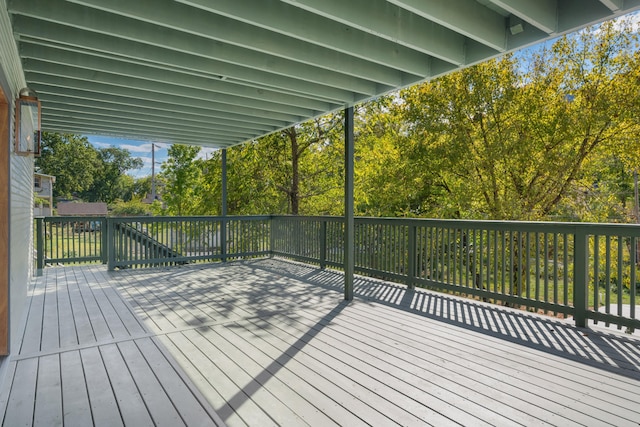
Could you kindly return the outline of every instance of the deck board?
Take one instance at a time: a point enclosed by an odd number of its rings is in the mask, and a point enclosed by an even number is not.
[[[64,347],[70,345],[74,345],[78,343],[78,337],[75,318],[71,303],[69,284],[76,279],[65,275],[59,282],[56,292],[58,309],[57,310],[58,318],[57,322],[59,326],[59,346]]]
[[[158,388],[162,388],[153,371],[136,345],[134,341],[126,341],[118,344],[118,348],[121,353],[123,359],[127,361],[127,368],[137,389],[141,395],[145,395],[144,403],[152,416],[153,424],[157,426],[173,426],[177,427],[185,425],[180,415],[172,403],[170,398],[164,393],[154,393]],[[136,404],[134,400],[134,406],[140,406],[141,402]]]
[[[94,425],[99,426],[122,426],[123,423],[117,400],[113,391],[109,376],[102,359],[101,353],[98,347],[91,347],[80,351],[81,359],[86,381],[86,386],[88,393],[90,403],[90,407]],[[75,385],[78,386],[83,383],[80,382]]]
[[[214,412],[208,413],[208,405],[202,401],[190,398],[190,390],[172,364],[166,357],[164,353],[152,339],[141,339],[136,341],[136,345],[143,354],[148,363],[151,370],[163,387],[168,397],[176,409],[179,413],[182,420],[187,426],[206,426],[215,427],[216,425],[209,415]]]
[[[43,307],[41,336],[40,345],[40,350],[45,351],[54,348],[59,348],[60,341],[59,337],[60,333],[58,310],[58,282],[64,274],[64,270],[58,270],[52,280],[47,280],[45,287],[45,291]]]
[[[67,284],[72,310],[74,321],[77,326],[76,328],[78,344],[82,344],[96,342],[96,336],[92,326],[89,312],[89,308],[85,302],[82,293],[82,289],[86,287],[81,285],[83,277],[77,278],[75,270],[70,269],[67,275]]]
[[[62,411],[62,405],[60,365],[60,359],[58,354],[41,357],[39,361],[37,383],[35,401],[35,409],[33,422],[34,426],[50,427],[62,425],[63,416]]]
[[[117,315],[118,320],[124,328],[122,331],[122,336],[130,335],[143,334],[147,332],[143,323],[135,315],[130,307],[112,285],[104,269],[92,269],[90,270],[81,270],[85,278],[93,284],[92,288],[94,296],[104,304],[109,306]],[[121,335],[115,334],[116,338]]]
[[[28,359],[17,363],[14,375],[7,406],[3,421],[3,425],[8,426],[31,426],[33,421],[35,402],[35,397],[38,367],[38,359]]]
[[[65,426],[73,427],[90,426],[93,422],[89,398],[86,386],[82,387],[77,385],[85,383],[85,372],[83,368],[81,359],[78,351],[65,352],[60,354],[60,365],[62,385],[62,399],[65,403],[64,408],[64,422]]]
[[[107,272],[102,266],[51,268],[30,289],[29,314],[20,353],[11,362],[12,380],[0,392],[3,425],[122,425],[253,426],[408,425],[637,426],[640,419],[640,340],[604,329],[577,329],[567,321],[421,290],[409,291],[403,286],[357,277],[354,302],[342,302],[342,274],[276,258],[218,264]]]
[[[119,410],[125,425],[138,426],[153,426],[153,421],[149,413],[149,409],[143,399],[136,383],[132,377],[130,372],[116,344],[111,344],[100,348],[100,354],[105,367],[108,373],[111,385],[118,404]]]

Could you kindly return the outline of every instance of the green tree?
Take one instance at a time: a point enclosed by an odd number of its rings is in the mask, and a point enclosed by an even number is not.
[[[141,168],[143,164],[142,159],[132,157],[128,150],[116,147],[98,149],[99,166],[96,170],[96,175],[92,186],[82,193],[82,197],[91,202],[102,201],[110,204],[118,199],[128,201],[132,199],[134,181],[132,177],[125,175],[127,171]]]
[[[170,214],[177,215],[184,215],[193,214],[199,203],[198,199],[200,195],[198,188],[200,181],[202,168],[199,162],[196,162],[197,156],[200,151],[200,147],[175,144],[168,149],[168,157],[161,167],[166,184],[163,194],[163,199],[167,205],[167,209]]]
[[[437,216],[444,216],[453,210],[463,217],[501,219],[543,219],[555,214],[566,198],[574,194],[578,182],[584,174],[585,165],[600,153],[610,154],[637,133],[638,128],[633,119],[634,98],[627,95],[636,92],[637,81],[628,77],[638,71],[638,61],[633,52],[638,38],[628,24],[603,23],[598,29],[585,30],[576,36],[564,36],[549,48],[536,52],[527,61],[530,67],[523,69],[513,56],[475,66],[402,92],[403,103],[399,106],[408,122],[406,132],[414,142],[413,161],[430,177],[437,177],[437,183],[445,192],[447,210],[431,212]]]
[[[152,176],[145,176],[147,177],[138,178],[134,180],[132,191],[133,195],[132,198],[142,199],[148,196],[150,197],[152,184],[151,182]]]
[[[272,168],[271,181],[277,190],[286,197],[287,205],[286,213],[294,215],[300,214],[302,208],[306,214],[314,213],[314,199],[330,191],[335,186],[331,178],[335,176],[337,168],[334,159],[330,155],[334,148],[335,141],[340,138],[339,133],[342,128],[342,114],[331,114],[319,118],[265,137],[260,142]]]
[[[94,183],[100,164],[98,152],[89,142],[87,138],[74,135],[43,132],[42,137],[42,152],[41,157],[37,158],[35,164],[38,169],[43,173],[56,176],[56,182],[54,186],[54,198],[69,198],[75,194],[79,194],[89,189]]]
[[[232,214],[301,214],[338,213],[342,203],[341,165],[342,159],[340,137],[341,115],[329,115],[319,119],[227,149],[228,203],[228,212]],[[221,199],[221,151],[216,151],[209,160],[198,163],[202,172],[196,204],[196,211],[201,214],[219,214]],[[338,188],[341,197],[334,197]]]
[[[438,193],[438,189],[433,187],[429,169],[423,170],[417,167],[411,156],[416,141],[406,136],[405,120],[400,109],[393,107],[397,97],[389,96],[365,104],[357,110],[356,119],[355,200],[356,214],[368,216],[420,216],[433,210],[428,206]]]

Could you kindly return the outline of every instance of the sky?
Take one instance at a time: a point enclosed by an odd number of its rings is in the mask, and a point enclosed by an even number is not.
[[[132,170],[127,173],[136,178],[148,176],[152,175],[152,143],[148,141],[129,140],[103,136],[86,136],[95,148],[106,148],[112,146],[128,150],[132,156],[140,158],[144,163],[142,169]],[[154,143],[155,147],[155,151],[156,173],[160,172],[160,166],[167,158],[167,153],[168,147],[172,144],[164,143]],[[215,150],[214,148],[202,147],[198,157],[204,159],[211,155]]]

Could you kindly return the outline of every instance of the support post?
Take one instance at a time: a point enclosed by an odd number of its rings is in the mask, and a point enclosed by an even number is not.
[[[222,263],[227,261],[227,197],[227,150],[222,148],[221,159],[222,162],[221,167],[221,175],[222,173],[221,182],[221,215],[222,217],[220,235],[221,257]]]
[[[574,264],[573,304],[575,309],[574,318],[576,326],[581,327],[586,327],[588,303],[588,264],[589,266],[588,252],[589,238],[585,228],[578,226],[574,235],[575,259]]]
[[[354,210],[354,110],[352,106],[344,110],[345,118],[344,124],[345,140],[345,205],[344,242],[344,298],[349,301],[353,299],[354,273],[354,243],[355,233]]]
[[[156,199],[156,192],[155,171],[155,145],[156,144],[152,143],[152,167],[151,188],[151,203],[153,203]]]

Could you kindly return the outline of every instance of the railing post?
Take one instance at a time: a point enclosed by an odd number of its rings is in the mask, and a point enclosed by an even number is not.
[[[106,218],[107,242],[106,251],[108,254],[107,260],[108,270],[112,271],[115,269],[116,259],[116,253],[115,230],[115,226],[112,218]]]
[[[574,319],[576,326],[581,327],[586,327],[588,304],[588,267],[589,263],[588,254],[588,235],[585,227],[577,226],[574,236],[574,276],[573,291]]]
[[[109,242],[108,235],[110,226],[108,222],[107,217],[101,218],[101,254],[102,264],[107,264],[109,259]]]
[[[416,240],[417,229],[416,225],[409,225],[408,228],[408,267],[406,284],[409,289],[415,289],[415,279],[417,271],[416,265],[417,261],[417,245]]]
[[[221,252],[221,261],[226,263],[227,259],[227,218],[225,215],[221,220],[221,234],[220,238]]]
[[[320,268],[325,270],[326,266],[326,262],[327,242],[327,219],[322,217],[320,227]]]
[[[45,264],[44,243],[45,238],[44,229],[44,218],[36,218],[36,247],[37,251],[36,266],[36,276],[42,276]]]
[[[270,246],[269,251],[270,256],[272,259],[274,255],[275,241],[275,220],[273,215],[271,215],[270,218],[270,237],[269,242]]]

